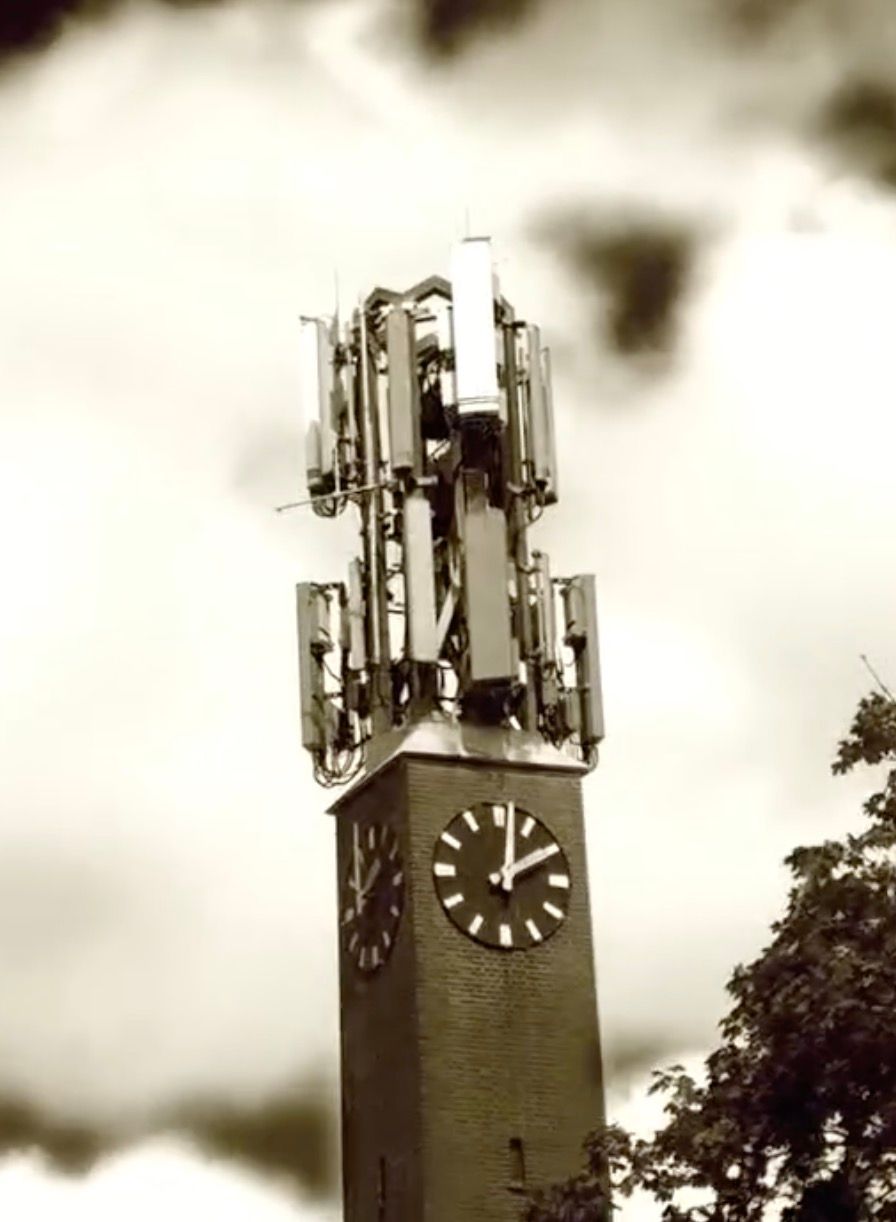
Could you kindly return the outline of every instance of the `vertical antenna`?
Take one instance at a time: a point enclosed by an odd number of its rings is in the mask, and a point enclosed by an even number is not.
[[[365,497],[362,511],[370,620],[369,656],[372,664],[373,716],[375,732],[385,729],[391,720],[389,684],[390,666],[390,642],[387,607],[384,500],[382,492],[377,486],[369,497]],[[365,302],[361,299],[359,305],[359,371],[367,482],[376,486],[381,478],[381,453],[378,403],[372,391],[371,379],[376,373],[372,367]]]

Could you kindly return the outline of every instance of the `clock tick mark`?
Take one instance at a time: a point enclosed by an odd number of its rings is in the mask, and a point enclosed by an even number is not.
[[[548,914],[559,920],[563,918],[563,911],[549,901],[544,901],[543,908]]]
[[[539,942],[543,939],[540,931],[534,920],[530,919],[526,919],[526,926],[529,933],[534,942]]]
[[[470,809],[463,812],[462,816],[469,829],[475,833],[479,832],[479,824],[472,811]]]
[[[449,909],[454,907],[463,902],[464,898],[463,893],[457,893],[444,900],[444,906]]]
[[[468,932],[472,935],[476,935],[484,923],[484,919],[482,915],[477,913],[471,921],[468,927]]]
[[[557,888],[568,889],[570,885],[570,880],[567,874],[551,874],[548,878],[548,882],[551,887]]]
[[[500,944],[505,947],[509,947],[513,945],[511,925],[504,923],[503,922],[500,926]]]
[[[438,862],[434,866],[434,875],[442,877],[452,877],[456,876],[456,867],[454,864]]]
[[[503,828],[505,825],[506,812],[504,807],[499,805],[493,805],[492,809],[493,813],[494,825],[499,828]]]
[[[527,838],[530,836],[535,824],[534,818],[530,814],[525,820],[520,829],[520,833],[522,837]]]
[[[445,843],[455,850],[461,848],[461,842],[449,832],[445,831],[441,835],[440,839]]]

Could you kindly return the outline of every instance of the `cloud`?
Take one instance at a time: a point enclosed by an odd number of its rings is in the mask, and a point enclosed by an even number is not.
[[[857,79],[846,82],[834,92],[822,109],[818,127],[821,134],[846,168],[871,180],[890,190],[896,189],[896,81]]]
[[[87,1176],[100,1161],[154,1137],[180,1135],[211,1156],[244,1165],[258,1174],[275,1178],[301,1196],[328,1196],[336,1192],[335,1109],[322,1086],[308,1085],[246,1105],[209,1100],[188,1102],[155,1116],[135,1116],[97,1123],[64,1118],[21,1098],[0,1100],[0,1159],[13,1152],[40,1153],[54,1171],[71,1176]]]
[[[410,0],[410,25],[423,51],[438,58],[453,57],[479,37],[505,30],[522,21],[537,5],[540,0]],[[0,62],[44,51],[72,28],[87,23],[99,23],[126,5],[124,0],[28,0],[24,3],[6,4],[0,14]],[[225,7],[231,0],[152,0],[174,9]],[[298,5],[306,0],[282,0],[282,6]]]
[[[0,12],[0,55],[36,50],[50,44],[57,36],[65,20],[75,14],[81,15],[90,7],[81,0],[28,0],[28,3],[6,4]],[[109,8],[108,4],[90,6],[95,8]]]
[[[117,1148],[120,1140],[114,1134],[74,1122],[68,1122],[42,1113],[32,1104],[19,1100],[0,1100],[0,1157],[15,1151],[41,1151],[55,1169],[70,1175],[86,1174],[101,1156]]]
[[[596,209],[594,216],[584,212],[556,216],[542,228],[570,272],[596,301],[599,330],[614,352],[624,357],[672,353],[678,336],[679,318],[692,280],[699,236],[692,226],[657,215],[603,216]]]
[[[658,1030],[652,1033],[644,1029],[637,1032],[615,1031],[612,1041],[606,1040],[602,1049],[604,1078],[607,1091],[614,1095],[623,1095],[641,1079],[656,1069],[661,1069],[676,1058],[683,1046],[668,1033]]]
[[[534,10],[539,0],[417,0],[417,27],[423,46],[437,56],[451,56],[461,50],[479,35],[501,31],[518,23]]]
[[[123,4],[123,0],[24,0],[24,2],[5,4],[0,12],[0,61],[20,55],[37,53],[47,49],[61,36],[75,25],[103,20]],[[174,7],[185,7],[191,4],[213,3],[217,0],[160,0]]]
[[[294,1193],[269,1179],[203,1155],[190,1141],[172,1136],[147,1139],[104,1160],[86,1176],[76,1180],[60,1176],[39,1157],[18,1154],[0,1163],[0,1196],[6,1213],[18,1222],[115,1222],[123,1216],[134,1222],[154,1222],[160,1215],[173,1222],[189,1222],[200,1217],[222,1222],[320,1222],[338,1222],[340,1212],[335,1203]]]
[[[750,38],[764,38],[773,35],[783,22],[801,6],[805,4],[805,0],[727,0],[721,7],[722,21],[726,23],[731,32],[744,35]]]
[[[272,1175],[307,1192],[331,1195],[336,1189],[335,1109],[322,1091],[307,1089],[262,1102],[252,1108],[192,1105],[183,1110],[180,1126],[186,1135],[211,1154],[242,1163],[255,1171]]]
[[[896,185],[896,36],[892,20],[892,7],[887,0],[735,0],[726,10],[723,28],[745,36],[745,48],[772,79],[786,59],[797,87],[777,115],[781,129],[809,146],[816,140],[833,156],[836,169],[891,191]]]

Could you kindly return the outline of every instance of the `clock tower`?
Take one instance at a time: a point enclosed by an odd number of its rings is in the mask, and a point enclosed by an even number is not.
[[[323,319],[302,320],[303,384],[314,414],[307,427],[309,504],[330,517],[352,502],[361,510],[361,556],[350,565],[349,580],[298,586],[304,741],[323,784],[350,784],[331,806],[336,826],[340,949],[343,1189],[345,1222],[516,1222],[530,1193],[566,1177],[580,1166],[582,1140],[604,1118],[582,801],[582,776],[594,765],[602,728],[594,585],[590,576],[552,579],[546,555],[528,549],[528,530],[557,496],[548,357],[536,328],[519,322],[495,285],[488,240],[470,239],[455,251],[450,282],[434,276],[403,294],[375,289],[345,328]]]

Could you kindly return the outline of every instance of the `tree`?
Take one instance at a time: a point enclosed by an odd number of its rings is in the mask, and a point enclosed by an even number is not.
[[[772,925],[770,943],[750,965],[736,967],[727,987],[733,1003],[721,1026],[721,1040],[698,1083],[679,1066],[655,1074],[652,1090],[665,1096],[665,1124],[650,1140],[638,1139],[614,1126],[591,1134],[585,1143],[586,1167],[580,1175],[531,1201],[526,1222],[596,1222],[606,1216],[606,1185],[616,1198],[643,1188],[659,1202],[666,1222],[751,1222],[780,1217],[783,1222],[843,1222],[896,1219],[896,699],[885,689],[863,699],[832,766],[835,774],[847,773],[858,765],[885,766],[883,784],[864,802],[866,825],[861,833],[794,850],[786,860],[793,879],[784,916]]]

